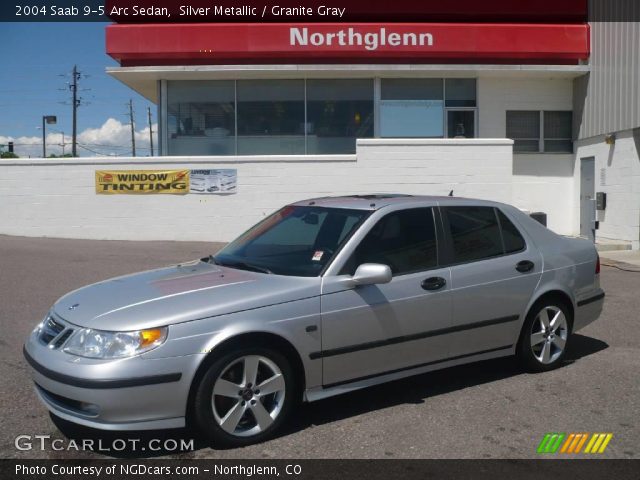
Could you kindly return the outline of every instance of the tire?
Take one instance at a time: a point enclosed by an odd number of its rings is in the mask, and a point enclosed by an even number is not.
[[[295,377],[290,363],[284,355],[274,349],[259,347],[246,347],[228,352],[212,363],[203,376],[197,388],[194,400],[194,423],[204,436],[210,440],[213,446],[226,448],[239,447],[261,442],[273,436],[285,422],[295,402]]]
[[[520,337],[517,352],[518,359],[526,370],[530,372],[542,372],[554,369],[561,365],[565,356],[571,333],[572,320],[569,309],[563,301],[550,297],[546,299],[542,299],[534,304],[527,315]]]

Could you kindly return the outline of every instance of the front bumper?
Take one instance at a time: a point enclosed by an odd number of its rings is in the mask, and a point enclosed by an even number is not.
[[[24,347],[24,356],[31,367],[37,395],[52,413],[68,421],[103,430],[142,430],[184,427],[185,416],[190,385],[200,359],[199,355],[146,359],[142,356],[110,361],[96,360],[77,357],[42,345],[33,336]]]

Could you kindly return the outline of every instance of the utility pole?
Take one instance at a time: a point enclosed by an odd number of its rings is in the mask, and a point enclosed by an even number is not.
[[[77,109],[79,106],[80,102],[77,97],[78,85],[78,81],[81,75],[77,70],[77,66],[74,65],[72,73],[72,82],[68,85],[72,93],[72,156],[77,158]]]
[[[134,121],[133,106],[132,99],[130,99],[129,104],[129,113],[131,129],[132,156],[134,157],[136,156],[135,137],[135,128]]]
[[[44,115],[42,118],[42,158],[46,158],[46,132],[45,121],[46,117]]]
[[[149,128],[150,144],[150,156],[154,157],[153,137],[152,125],[151,108],[149,107],[147,108],[148,112],[148,124]]]

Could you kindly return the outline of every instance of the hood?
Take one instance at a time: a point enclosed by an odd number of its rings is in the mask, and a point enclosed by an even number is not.
[[[79,326],[105,330],[126,331],[163,326],[203,318],[237,312],[319,295],[321,279],[317,277],[291,277],[258,273],[214,265],[200,261],[187,263],[115,278],[81,288],[69,293],[58,300],[54,306],[55,313],[68,322]]]

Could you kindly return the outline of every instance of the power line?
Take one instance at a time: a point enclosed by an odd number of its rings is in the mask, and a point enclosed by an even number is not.
[[[116,154],[107,154],[100,152],[98,152],[81,144],[78,144],[79,147],[83,149],[98,155],[105,156],[119,156]]]

